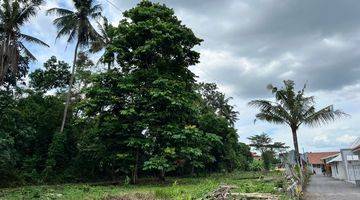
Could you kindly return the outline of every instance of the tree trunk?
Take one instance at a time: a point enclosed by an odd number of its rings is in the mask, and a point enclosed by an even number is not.
[[[291,127],[292,131],[293,140],[295,152],[295,158],[296,162],[300,167],[301,165],[301,164],[299,149],[298,145],[297,132],[297,128],[295,127]]]
[[[5,61],[6,55],[5,57],[7,47],[8,47],[9,38],[7,37],[6,36],[5,40],[2,45],[3,45],[2,52],[1,56],[2,56],[1,60],[0,73],[0,86],[4,83],[5,75],[6,77],[7,70],[5,66]]]
[[[164,170],[160,170],[159,175],[159,181],[161,182],[165,182],[165,171]]]
[[[71,97],[71,93],[72,87],[74,80],[75,76],[75,72],[77,57],[78,49],[79,45],[79,41],[78,41],[75,48],[74,58],[73,62],[73,66],[71,75],[69,85],[67,97],[64,111],[63,116],[62,123],[60,131],[60,133],[63,133],[66,121],[68,109],[69,107]]]
[[[138,165],[139,155],[139,151],[137,148],[136,153],[135,164],[134,166],[132,179],[132,183],[135,184],[137,183],[138,175]]]
[[[303,177],[302,166],[299,150],[297,136],[297,127],[293,126],[295,127],[291,127],[292,131],[294,146],[295,152],[295,156],[296,162],[299,167],[299,173],[301,185],[302,188],[303,186],[304,181]]]
[[[195,174],[195,168],[192,164],[191,169],[191,176],[193,177]]]
[[[109,72],[111,69],[111,63],[109,61],[108,66],[107,72]]]

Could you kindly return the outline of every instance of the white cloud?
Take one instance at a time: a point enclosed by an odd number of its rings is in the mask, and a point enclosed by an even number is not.
[[[343,143],[345,143],[350,144],[354,142],[357,137],[357,136],[346,134],[341,136],[340,136],[336,138],[336,141]]]

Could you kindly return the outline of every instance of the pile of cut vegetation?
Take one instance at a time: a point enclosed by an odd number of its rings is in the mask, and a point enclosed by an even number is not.
[[[234,200],[238,199],[245,200],[252,199],[256,199],[263,200],[261,199],[272,200],[278,200],[280,196],[267,193],[235,193],[230,191],[233,189],[238,188],[237,186],[223,185],[222,185],[219,187],[213,192],[204,198],[206,200],[228,200],[232,199]]]

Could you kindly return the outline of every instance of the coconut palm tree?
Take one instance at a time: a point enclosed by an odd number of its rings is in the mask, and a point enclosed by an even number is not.
[[[9,72],[12,72],[13,75],[17,75],[19,71],[27,71],[28,67],[28,61],[35,61],[36,59],[34,55],[30,51],[24,44],[24,41],[31,43],[49,47],[46,43],[35,37],[22,33],[20,29],[26,23],[36,14],[37,9],[41,2],[40,0],[34,2],[28,1],[24,1],[17,0],[13,1],[7,0],[3,0],[2,5],[0,11],[0,39],[1,37],[0,46],[0,85],[4,84],[4,79]]]
[[[112,27],[107,18],[105,17],[101,17],[103,18],[102,23],[98,22],[98,28],[100,32],[100,36],[97,41],[92,42],[90,50],[91,53],[97,53],[103,50],[107,50],[106,49],[112,42],[111,36],[108,33],[109,31]],[[99,60],[99,62],[103,63],[108,65],[108,72],[110,69],[114,62],[114,54],[113,52],[109,52],[111,53],[105,51],[104,53]]]
[[[95,0],[73,0],[75,8],[74,11],[63,8],[53,8],[48,10],[48,14],[55,14],[59,16],[53,22],[58,29],[57,39],[66,36],[68,37],[67,42],[70,43],[76,41],[72,71],[69,86],[64,112],[62,123],[60,131],[62,133],[64,129],[71,97],[71,92],[74,80],[75,72],[75,68],[79,48],[83,48],[88,46],[91,42],[96,41],[100,37],[91,23],[91,20],[96,20],[100,18],[101,14],[102,8],[100,4],[95,4]]]
[[[284,82],[285,87],[280,89],[271,85],[268,86],[268,89],[271,90],[275,97],[275,101],[263,100],[254,100],[250,102],[249,101],[249,105],[260,109],[260,112],[256,116],[257,119],[277,124],[287,124],[291,129],[292,133],[296,159],[297,163],[300,164],[300,158],[297,135],[297,131],[302,124],[310,126],[316,126],[325,124],[334,121],[337,117],[341,117],[347,115],[343,112],[339,110],[334,110],[332,105],[327,106],[317,111],[314,106],[315,102],[313,96],[306,97],[304,94],[306,86],[306,84],[301,91],[295,92],[294,89],[294,81],[288,80]]]

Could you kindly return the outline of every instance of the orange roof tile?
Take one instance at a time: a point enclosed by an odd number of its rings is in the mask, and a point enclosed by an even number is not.
[[[308,159],[310,164],[323,164],[323,161],[320,159],[322,158],[337,154],[340,152],[317,152],[315,153],[308,153]]]

